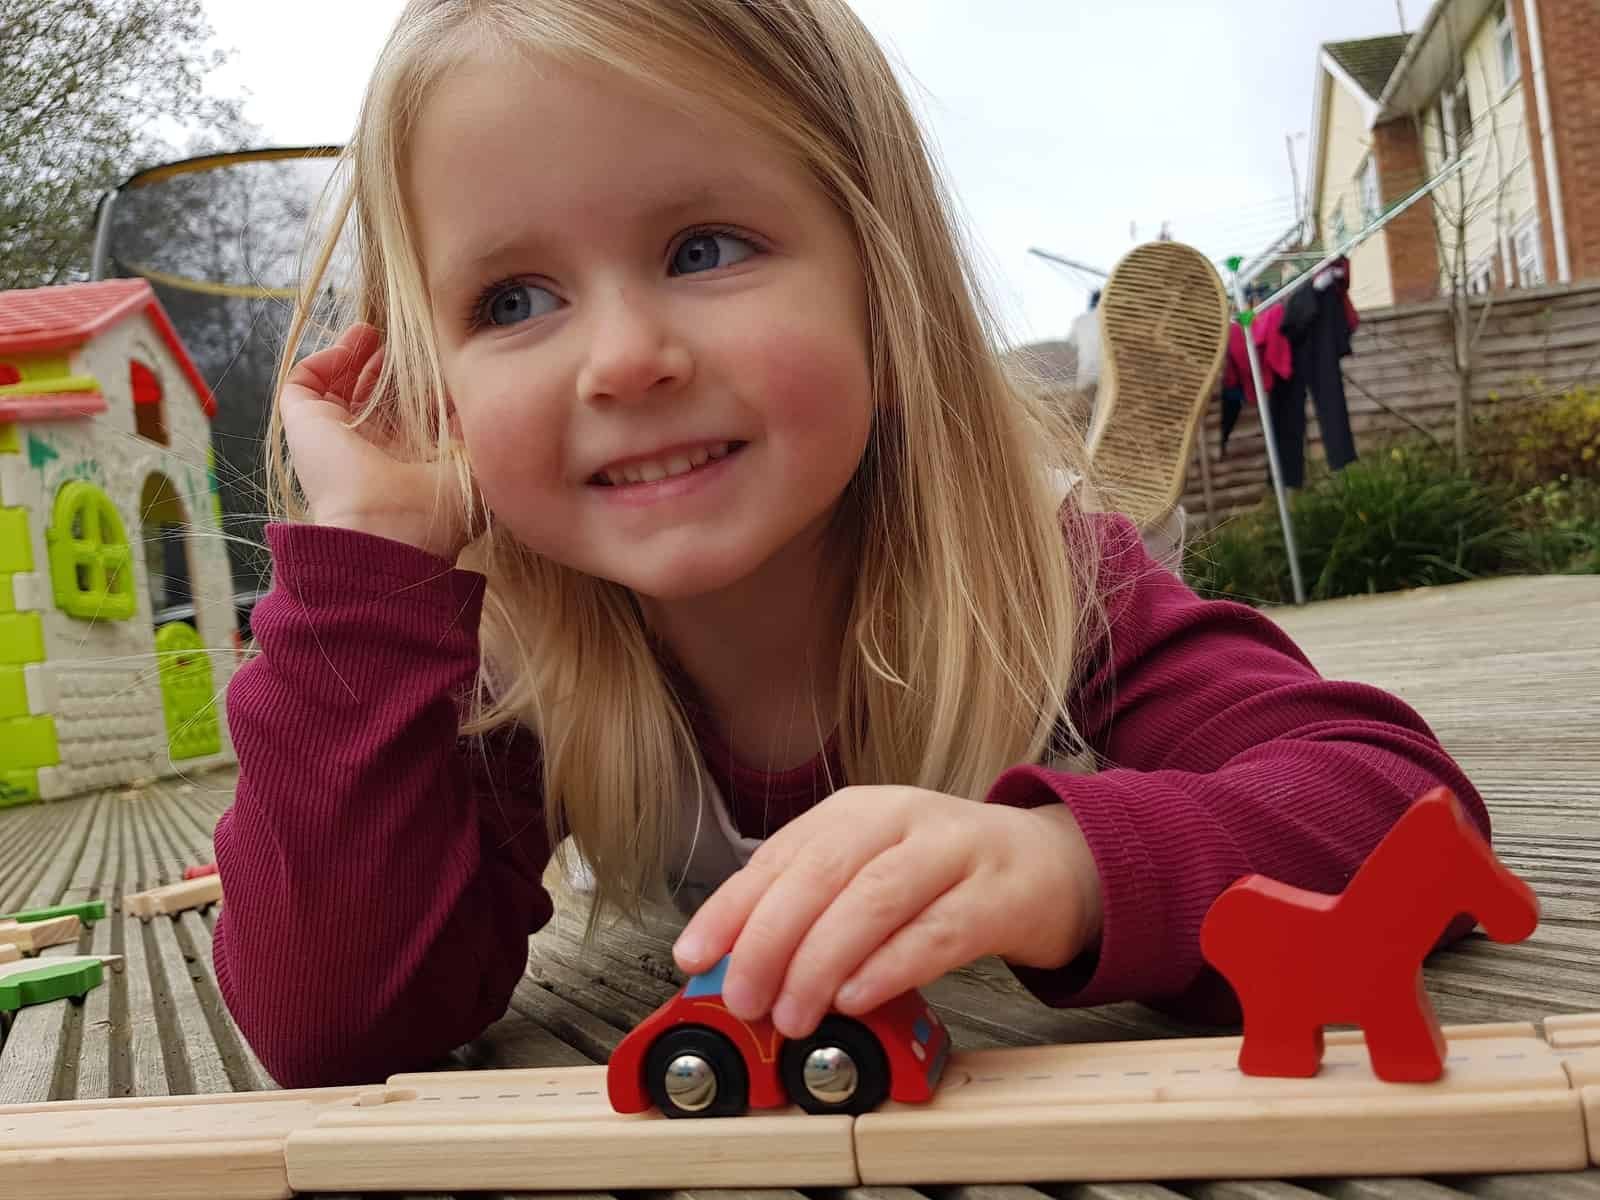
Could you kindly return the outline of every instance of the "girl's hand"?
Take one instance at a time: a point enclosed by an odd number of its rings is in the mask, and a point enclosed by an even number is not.
[[[382,337],[372,326],[357,323],[345,330],[334,345],[304,358],[291,369],[278,400],[291,460],[315,523],[361,531],[401,541],[453,561],[467,541],[466,522],[439,487],[448,464],[408,461],[377,419],[351,427],[369,401],[383,361]]]
[[[760,846],[747,866],[728,880],[691,919],[674,946],[678,967],[697,974],[732,952],[722,996],[730,1012],[749,1021],[769,1012],[780,1034],[792,1038],[808,1035],[830,1008],[851,1015],[864,1013],[907,989],[923,985],[984,955],[997,954],[1020,965],[1048,968],[1066,965],[1099,934],[1099,876],[1086,842],[1065,804],[1029,810],[981,803],[921,789],[879,786],[845,788],[786,826]]]

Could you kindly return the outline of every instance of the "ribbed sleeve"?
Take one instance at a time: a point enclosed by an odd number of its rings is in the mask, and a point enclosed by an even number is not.
[[[999,778],[988,799],[1018,806],[1066,802],[1085,835],[1102,879],[1103,921],[1100,945],[1060,971],[1017,970],[1018,977],[1041,999],[1061,1007],[1137,999],[1203,1022],[1237,1020],[1236,1000],[1199,954],[1199,928],[1213,900],[1239,877],[1255,872],[1314,891],[1338,893],[1410,803],[1435,785],[1449,786],[1488,836],[1490,823],[1480,796],[1416,712],[1390,693],[1364,684],[1326,680],[1268,615],[1240,604],[1203,600],[1146,555],[1130,522],[1119,518],[1106,524],[1101,580],[1110,629],[1075,705],[1081,733],[1105,765],[1097,775],[1069,774],[1038,766],[1018,767]]]
[[[548,856],[539,796],[538,752],[526,735],[501,738],[490,748],[458,737],[458,706],[476,671],[482,578],[400,543],[330,528],[274,525],[268,530],[276,581],[252,617],[259,653],[237,673],[228,690],[228,714],[241,765],[236,800],[216,826],[215,843],[225,898],[213,945],[218,984],[231,1012],[267,1070],[285,1087],[370,1082],[435,1061],[501,1016],[526,960],[528,935],[548,919],[551,905],[538,880]]]

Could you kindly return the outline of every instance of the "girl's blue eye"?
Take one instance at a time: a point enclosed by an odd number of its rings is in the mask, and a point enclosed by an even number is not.
[[[522,283],[508,283],[494,286],[485,296],[481,311],[485,323],[497,326],[510,326],[552,310],[556,305],[553,297],[546,289]]]
[[[754,253],[754,249],[746,239],[732,234],[705,232],[688,237],[679,247],[671,259],[674,272],[682,274],[695,273],[731,265]]]

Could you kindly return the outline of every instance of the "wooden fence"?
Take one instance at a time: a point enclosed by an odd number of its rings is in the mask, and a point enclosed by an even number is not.
[[[1343,361],[1348,410],[1358,454],[1366,454],[1425,429],[1449,446],[1453,433],[1457,380],[1453,367],[1452,334],[1446,300],[1364,312],[1350,356]],[[1475,343],[1472,392],[1478,408],[1493,398],[1553,397],[1577,385],[1600,385],[1600,281],[1506,293],[1473,304]],[[1204,525],[1258,502],[1268,492],[1268,468],[1258,410],[1246,405],[1230,437],[1226,457],[1220,455],[1221,404],[1212,404],[1205,415],[1202,444],[1209,467],[1209,500],[1198,457],[1191,461],[1183,501],[1194,524]],[[1308,467],[1323,460],[1320,432],[1308,397]]]

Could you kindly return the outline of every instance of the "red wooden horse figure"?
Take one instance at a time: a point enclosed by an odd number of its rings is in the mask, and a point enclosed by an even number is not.
[[[1419,798],[1378,845],[1339,896],[1314,893],[1256,875],[1242,878],[1221,894],[1210,909],[1201,929],[1202,954],[1230,982],[1241,1003],[1244,1033],[1238,1066],[1249,1075],[1308,1077],[1317,1074],[1323,1054],[1323,1026],[1330,1023],[1357,1024],[1364,1032],[1375,1075],[1388,1081],[1431,1082],[1442,1075],[1445,1046],[1439,1023],[1425,989],[1421,964],[1455,916],[1470,912],[1495,941],[1514,942],[1527,938],[1538,922],[1538,902],[1532,890],[1501,863],[1451,792],[1441,786]]]

